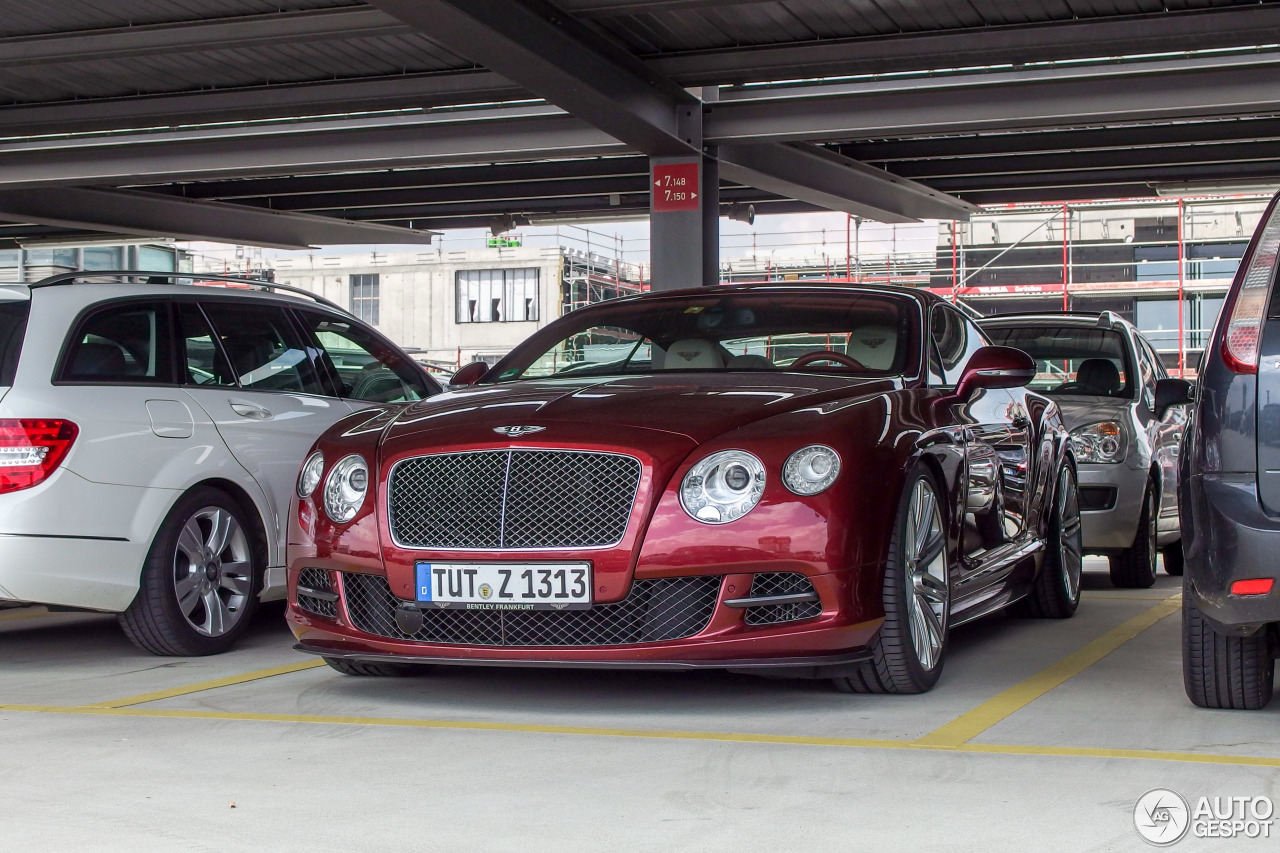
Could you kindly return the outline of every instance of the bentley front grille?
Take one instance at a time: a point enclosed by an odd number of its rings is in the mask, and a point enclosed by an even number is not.
[[[553,549],[613,547],[623,539],[639,486],[642,467],[638,459],[620,454],[573,451],[519,449],[438,454],[404,459],[393,467],[389,480],[389,526],[394,541],[401,547],[416,549]]]
[[[337,594],[332,590],[329,571],[313,568],[307,568],[300,571],[297,592],[297,603],[301,609],[323,617],[332,618],[336,616]]]
[[[821,614],[822,608],[813,585],[805,575],[792,572],[755,573],[747,600],[745,622],[749,625],[770,625],[814,617]],[[782,596],[796,598],[809,597],[809,600],[797,600],[781,603],[749,605],[750,599],[767,599]]]
[[[354,627],[367,633],[397,640],[456,645],[525,647],[536,646],[607,646],[675,640],[693,636],[706,628],[718,601],[721,577],[705,576],[635,580],[628,595],[620,602],[598,605],[586,610],[464,610],[426,606],[421,609],[422,626],[410,634],[401,628],[396,619],[397,608],[408,603],[394,596],[383,576],[347,572],[341,575],[347,611]]]

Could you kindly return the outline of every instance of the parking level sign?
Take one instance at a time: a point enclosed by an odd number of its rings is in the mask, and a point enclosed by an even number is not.
[[[653,165],[651,173],[652,197],[651,212],[697,211],[699,207],[700,173],[700,160]]]

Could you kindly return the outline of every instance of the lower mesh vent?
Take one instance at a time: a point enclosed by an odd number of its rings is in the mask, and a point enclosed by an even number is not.
[[[820,615],[822,611],[821,602],[816,601],[755,606],[746,608],[745,621],[747,625],[769,625],[810,618]],[[817,594],[811,582],[804,574],[789,572],[755,573],[749,594],[749,598],[784,595],[807,594]]]
[[[319,598],[305,594],[301,588],[306,588],[319,592],[333,593],[329,572],[325,570],[312,568],[306,568],[299,573],[299,589],[297,597],[298,605],[301,609],[323,617],[332,618],[336,617],[336,601]]]
[[[405,633],[395,622],[395,612],[402,600],[394,596],[385,577],[358,573],[343,573],[342,579],[348,613],[354,626],[363,632],[394,639],[433,643],[488,646],[606,646],[674,640],[692,636],[707,627],[719,597],[721,577],[709,576],[636,580],[626,598],[616,603],[598,605],[588,610],[547,610],[527,611],[423,609],[423,627],[412,634]]]

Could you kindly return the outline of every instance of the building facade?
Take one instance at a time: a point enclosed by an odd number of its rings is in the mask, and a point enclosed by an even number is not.
[[[345,308],[376,327],[427,365],[448,373],[471,361],[495,362],[518,343],[564,313],[582,305],[641,290],[637,270],[615,260],[562,247],[503,247],[454,251],[447,250],[329,256],[315,254],[268,260],[276,281],[313,292]]]

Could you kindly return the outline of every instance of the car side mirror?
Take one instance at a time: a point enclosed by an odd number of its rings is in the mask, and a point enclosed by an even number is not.
[[[1155,388],[1154,401],[1155,399],[1154,411],[1158,418],[1163,418],[1168,409],[1173,406],[1185,405],[1194,401],[1195,396],[1194,385],[1186,380],[1172,378],[1158,379]]]
[[[449,381],[450,390],[454,390],[471,386],[480,381],[489,372],[489,365],[484,362],[477,361],[466,365],[456,372]]]
[[[1035,363],[1031,357],[1021,350],[1002,346],[986,346],[978,349],[971,356],[957,385],[956,396],[963,400],[969,400],[977,390],[1022,387],[1029,383],[1036,375]]]

